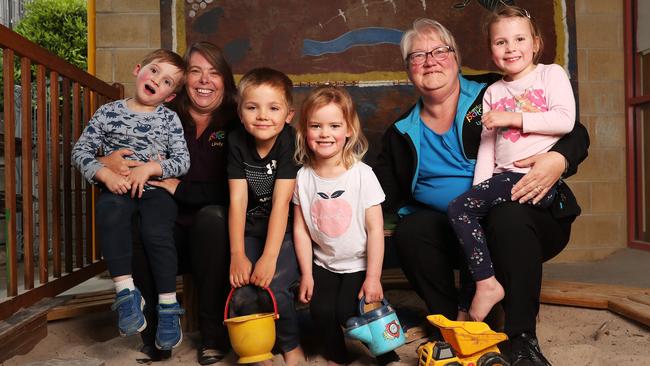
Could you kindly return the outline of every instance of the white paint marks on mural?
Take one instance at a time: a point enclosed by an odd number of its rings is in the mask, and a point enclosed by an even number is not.
[[[421,0],[421,3],[424,11],[425,10],[426,12],[427,3],[426,5],[426,0]]]
[[[347,20],[344,12],[339,7],[338,12],[338,16],[342,17],[344,22],[347,22]]]
[[[368,4],[366,4],[365,0],[361,0],[362,6],[363,7],[366,14],[367,17],[369,14],[368,8]]]
[[[397,12],[397,7],[394,1],[395,0],[385,0],[385,2],[387,2],[391,4],[393,8],[395,15]]]

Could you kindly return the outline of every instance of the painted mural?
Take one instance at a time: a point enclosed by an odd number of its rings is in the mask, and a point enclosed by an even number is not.
[[[311,85],[327,82],[345,85],[354,97],[372,147],[377,149],[379,136],[391,122],[411,105],[417,98],[408,83],[399,45],[403,30],[408,29],[416,18],[426,17],[438,20],[452,31],[458,43],[465,73],[476,73],[497,70],[491,63],[486,39],[482,29],[483,20],[490,9],[503,3],[515,4],[527,9],[539,23],[543,33],[545,48],[540,63],[559,63],[568,70],[577,91],[577,66],[575,40],[575,0],[284,0],[250,0],[228,1],[206,0],[161,0],[161,7],[166,4],[172,9],[161,13],[169,15],[163,21],[163,29],[170,29],[170,34],[162,33],[162,40],[169,40],[180,54],[184,51],[186,45],[198,41],[211,41],[222,48],[235,73],[239,75],[254,67],[267,66],[289,73],[296,86],[298,104]],[[368,159],[371,163],[376,152],[371,149]]]

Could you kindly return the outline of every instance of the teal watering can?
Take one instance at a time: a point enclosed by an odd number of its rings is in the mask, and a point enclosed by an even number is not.
[[[375,356],[381,355],[393,350],[405,344],[405,338],[403,330],[394,310],[387,301],[386,299],[382,299],[382,306],[364,313],[365,296],[359,303],[359,312],[360,316],[348,319],[345,332],[348,337],[361,341],[367,345],[371,353]]]

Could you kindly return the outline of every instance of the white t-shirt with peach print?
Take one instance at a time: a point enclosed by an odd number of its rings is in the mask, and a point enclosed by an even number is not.
[[[371,167],[362,162],[357,162],[348,170],[337,178],[329,179],[318,176],[313,169],[306,167],[301,168],[297,173],[296,186],[292,200],[294,204],[300,205],[303,216],[312,240],[316,244],[313,249],[314,263],[332,272],[339,273],[352,273],[366,270],[367,260],[366,250],[367,246],[367,236],[365,224],[365,210],[384,201],[385,195]]]

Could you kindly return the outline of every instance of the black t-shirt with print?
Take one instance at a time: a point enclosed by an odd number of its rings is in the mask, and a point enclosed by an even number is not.
[[[272,196],[276,179],[295,179],[298,168],[293,158],[295,146],[295,130],[287,123],[277,138],[273,147],[265,157],[261,158],[257,152],[254,139],[243,127],[233,131],[228,137],[229,148],[228,163],[228,179],[246,179],[248,187],[248,202],[247,207],[245,235],[265,237],[267,232],[268,222],[272,206]],[[292,225],[292,209],[290,209],[288,222],[286,231],[290,232]]]

